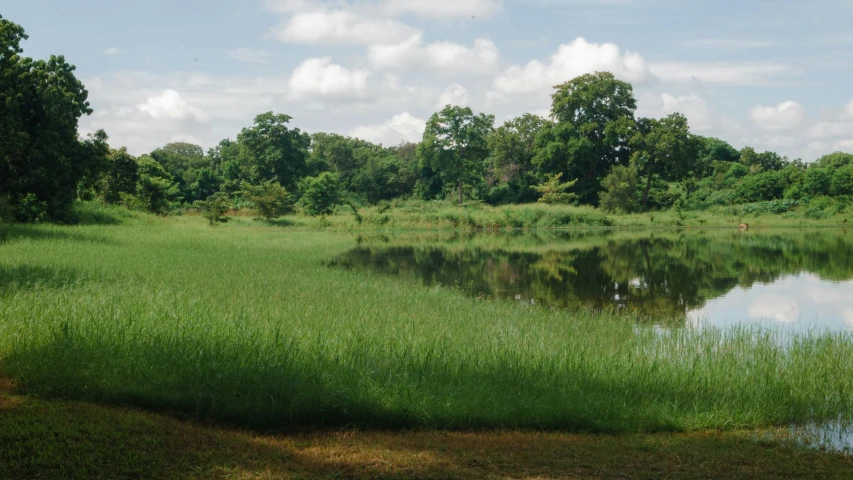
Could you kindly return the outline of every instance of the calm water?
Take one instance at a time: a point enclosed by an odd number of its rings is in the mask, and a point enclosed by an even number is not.
[[[849,229],[767,230],[744,232],[728,230],[590,231],[492,235],[415,235],[359,238],[359,246],[330,263],[335,266],[379,272],[428,285],[438,284],[456,287],[473,296],[491,298],[499,297],[554,308],[614,308],[657,319],[671,319],[677,323],[723,325],[734,322],[752,321],[791,327],[814,327],[838,330],[853,329],[853,232]]]

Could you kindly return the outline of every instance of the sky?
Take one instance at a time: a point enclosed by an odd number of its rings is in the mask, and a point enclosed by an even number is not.
[[[608,71],[633,84],[640,116],[661,117],[677,111],[686,115],[694,133],[722,138],[738,148],[748,146],[810,161],[832,151],[853,151],[853,0],[398,0],[336,1],[314,0],[155,0],[123,2],[112,0],[0,0],[0,15],[23,26],[31,38],[23,44],[25,54],[38,59],[59,53],[77,67],[77,76],[86,84],[94,114],[80,120],[81,134],[104,128],[113,147],[126,146],[132,154],[143,154],[172,141],[187,141],[209,148],[251,126],[255,115],[269,111],[291,115],[291,125],[309,132],[334,132],[388,145],[420,139],[427,119],[446,104],[469,105],[474,111],[494,114],[498,124],[527,112],[548,116],[553,86],[585,73]]]

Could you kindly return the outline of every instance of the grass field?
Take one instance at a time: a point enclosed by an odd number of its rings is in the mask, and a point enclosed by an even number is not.
[[[108,407],[70,401],[47,401],[10,393],[10,385],[0,384],[0,479],[48,478],[53,479],[317,479],[340,478],[363,479],[474,479],[489,478],[550,479],[555,478],[700,479],[809,478],[844,479],[853,477],[853,457],[801,448],[771,432],[698,432],[671,434],[600,435],[514,431],[458,432],[450,431],[401,431],[317,430],[299,433],[266,435],[172,418],[135,409]]]
[[[467,298],[451,288],[424,288],[385,277],[329,268],[323,262],[355,246],[353,235],[306,228],[270,226],[242,218],[212,229],[197,217],[135,217],[122,219],[123,225],[69,227],[47,226],[0,226],[0,370],[25,394],[147,408],[193,418],[217,420],[262,430],[326,427],[471,429],[522,428],[600,432],[648,432],[751,428],[833,418],[853,407],[853,337],[844,333],[810,333],[781,341],[780,333],[748,327],[727,330],[661,329],[641,327],[619,314],[553,311],[504,302]]]

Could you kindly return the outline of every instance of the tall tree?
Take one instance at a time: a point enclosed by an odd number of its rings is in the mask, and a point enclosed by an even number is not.
[[[87,100],[88,94],[83,85],[74,75],[75,67],[66,62],[63,56],[52,56],[47,60],[35,60],[22,56],[21,41],[28,38],[23,27],[0,17],[0,196],[9,196],[13,203],[27,196],[35,197],[45,205],[49,216],[60,219],[66,216],[70,205],[77,193],[78,182],[92,171],[89,161],[102,160],[93,158],[90,151],[78,138],[78,118],[92,113]]]
[[[643,208],[646,208],[653,178],[657,174],[669,181],[679,181],[686,177],[693,170],[693,164],[698,156],[702,143],[701,139],[691,134],[686,117],[678,112],[659,120],[653,119],[641,119],[637,121],[637,133],[632,137],[631,144],[634,148],[633,159],[640,168],[645,168],[647,177],[642,203]]]
[[[427,123],[422,142],[418,147],[418,155],[420,163],[438,172],[445,184],[456,184],[458,189],[458,200],[460,205],[464,202],[463,184],[476,178],[481,178],[483,162],[489,155],[487,140],[494,123],[494,115],[476,114],[468,107],[453,106],[448,105],[441,111],[434,114]]]
[[[592,74],[587,74],[555,87],[555,92],[552,96],[552,117],[557,121],[554,125],[545,128],[537,139],[537,155],[534,161],[543,172],[564,174],[565,179],[579,179],[576,189],[582,202],[594,204],[598,202],[602,178],[616,165],[626,165],[630,156],[628,145],[636,104],[632,87],[629,83],[616,79],[610,72],[599,72]]]
[[[250,128],[244,128],[238,136],[238,142],[243,147],[251,181],[256,184],[268,180],[276,180],[289,191],[296,191],[299,179],[306,173],[306,162],[311,141],[310,136],[306,133],[301,132],[298,128],[288,129],[287,125],[292,118],[287,115],[269,112],[256,116],[254,126]]]
[[[551,124],[548,120],[534,114],[525,114],[519,117],[513,118],[494,130],[488,137],[488,143],[491,153],[490,175],[494,183],[508,185],[513,187],[514,193],[509,200],[514,202],[534,200],[536,194],[530,187],[536,183],[533,177],[534,166],[532,161],[536,154],[536,137],[545,126]]]

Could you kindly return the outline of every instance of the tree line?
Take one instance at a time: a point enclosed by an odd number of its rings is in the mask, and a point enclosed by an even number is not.
[[[823,197],[853,196],[853,155],[836,151],[810,164],[747,147],[739,150],[722,140],[691,134],[686,117],[678,113],[659,119],[637,117],[632,85],[605,72],[583,75],[554,88],[550,119],[526,113],[497,126],[493,115],[473,112],[469,107],[449,105],[430,117],[421,142],[384,146],[332,133],[308,133],[291,126],[291,116],[269,112],[261,114],[233,140],[227,138],[209,150],[187,143],[171,143],[139,157],[111,146],[104,130],[80,139],[77,132],[78,118],[92,113],[84,85],[74,77],[74,67],[57,55],[45,61],[22,57],[20,41],[27,38],[22,27],[0,17],[0,172],[0,219],[71,221],[71,205],[75,199],[102,201],[160,214],[193,206],[207,212],[212,221],[229,208],[253,207],[264,217],[273,218],[300,208],[309,215],[330,214],[337,205],[364,206],[399,198],[452,199],[457,202],[478,201],[494,205],[536,202],[590,204],[614,213],[676,208],[702,209],[720,205],[773,201],[776,210]]]

